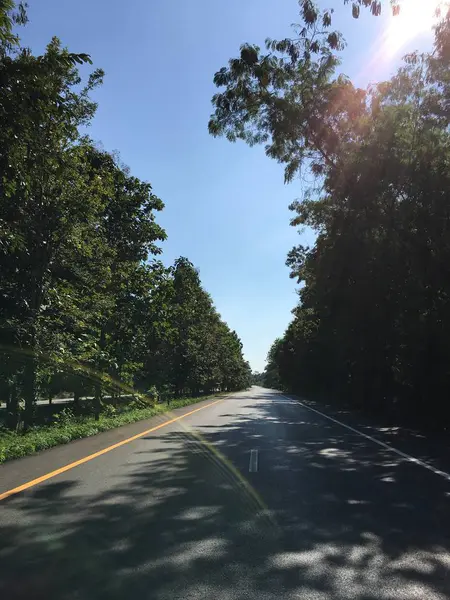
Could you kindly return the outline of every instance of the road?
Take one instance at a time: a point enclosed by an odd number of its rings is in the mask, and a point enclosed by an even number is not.
[[[0,493],[132,435],[147,428],[153,431],[0,502],[0,597],[9,599],[75,599],[235,600],[295,599],[310,600],[440,600],[450,598],[450,481],[275,391],[253,388],[211,404],[210,400],[174,413],[177,420],[166,425],[154,420],[84,440],[0,467]]]

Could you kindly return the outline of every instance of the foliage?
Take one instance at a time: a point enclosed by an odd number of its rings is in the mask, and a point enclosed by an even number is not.
[[[362,9],[368,9],[373,16],[381,16],[383,6],[389,7],[395,17],[400,14],[401,8],[401,0],[337,0],[345,5],[350,4],[352,15],[355,19],[359,18]],[[316,21],[320,18],[320,11],[317,6],[317,3],[313,0],[298,0],[300,14],[305,23],[312,23]],[[331,9],[326,11],[330,19],[334,9]]]
[[[235,332],[230,331],[228,327],[222,320],[213,305],[209,294],[202,288],[198,272],[189,260],[182,257],[176,261],[174,266],[161,282],[156,304],[152,307],[158,311],[158,318],[154,323],[159,326],[148,331],[145,347],[150,350],[143,368],[142,379],[143,385],[150,378],[158,385],[171,384],[176,396],[187,394],[196,394],[219,390],[233,390],[247,387],[250,380],[250,369],[242,355],[242,345]],[[165,314],[161,315],[162,308]]]
[[[263,378],[264,386],[269,388],[276,389],[281,389],[283,386],[279,374],[278,369],[278,365],[280,348],[282,341],[279,337],[274,342],[269,350],[267,357],[267,362],[265,370],[263,374]]]
[[[226,88],[213,98],[215,110],[210,123],[211,133],[254,143],[265,143],[267,154],[285,165],[287,181],[308,167],[316,177],[316,185],[290,207],[295,214],[291,225],[311,228],[318,234],[313,247],[296,246],[287,258],[293,276],[302,285],[292,321],[282,338],[276,341],[269,352],[265,384],[308,394],[325,395],[371,411],[395,412],[406,420],[413,418],[445,425],[450,424],[450,406],[446,400],[450,387],[450,330],[448,262],[450,163],[449,102],[450,12],[436,29],[434,52],[422,55],[410,54],[394,78],[365,90],[356,89],[348,79],[337,73],[340,34],[330,38],[330,23],[306,18],[304,28],[296,27],[296,39],[278,42],[268,41],[266,54],[247,44],[242,47],[240,56],[216,74],[216,84]]]
[[[263,386],[264,384],[265,375],[264,373],[256,372],[252,372],[251,377],[251,384],[254,385],[259,386]]]
[[[134,177],[117,156],[103,150],[80,131],[89,125],[97,110],[91,94],[104,78],[100,68],[83,79],[78,68],[92,63],[89,54],[72,54],[54,37],[41,57],[22,47],[12,26],[26,23],[25,5],[0,0],[0,290],[0,397],[7,402],[7,427],[16,430],[32,428],[35,418],[37,397],[50,399],[61,392],[74,396],[74,413],[82,412],[81,398],[88,395],[97,421],[103,410],[114,412],[102,402],[106,393],[115,396],[124,391],[153,406],[161,388],[165,397],[173,391],[180,395],[246,387],[249,375],[239,340],[218,315],[193,266],[184,258],[168,269],[158,259],[166,235],[154,217],[164,206],[149,183]],[[146,389],[152,393],[139,396]]]
[[[86,417],[75,417],[68,408],[63,410],[60,417],[53,425],[46,427],[36,427],[23,434],[14,433],[6,429],[0,429],[0,464],[5,461],[29,455],[77,439],[88,437],[121,426],[129,424],[158,415],[164,414],[167,408],[164,404],[141,407],[128,406],[122,411],[115,409],[111,405],[107,405],[108,409],[103,412],[99,420],[95,420],[92,416]],[[200,398],[186,398],[174,400],[170,403],[171,410],[202,401],[207,400],[207,395]]]
[[[17,3],[13,0],[0,0],[0,56],[9,51],[10,52],[19,45],[19,36],[13,32],[14,27],[18,25],[24,25],[27,21],[26,9],[27,7],[26,3],[22,2]]]

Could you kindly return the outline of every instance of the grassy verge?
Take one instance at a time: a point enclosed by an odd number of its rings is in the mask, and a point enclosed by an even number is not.
[[[124,425],[147,419],[159,414],[163,414],[171,410],[220,396],[225,394],[214,394],[216,395],[191,398],[186,398],[170,401],[170,408],[165,404],[160,404],[144,408],[134,408],[111,415],[101,415],[99,420],[95,421],[94,417],[79,417],[65,420],[55,425],[34,428],[24,434],[20,434],[2,429],[0,431],[0,464],[8,460],[23,457],[70,441],[87,437]]]

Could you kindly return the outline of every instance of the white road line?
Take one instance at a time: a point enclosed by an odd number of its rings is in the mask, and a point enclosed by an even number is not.
[[[258,450],[256,449],[252,449],[250,453],[249,470],[249,472],[257,472],[258,470]]]
[[[359,435],[388,450],[417,465],[422,467],[444,478],[448,481],[450,481],[450,474],[446,472],[442,471],[423,461],[405,453],[377,439],[331,417],[325,414],[320,411],[309,406],[296,399],[290,398],[280,394],[280,396],[286,399],[293,400],[304,408],[305,408]]]

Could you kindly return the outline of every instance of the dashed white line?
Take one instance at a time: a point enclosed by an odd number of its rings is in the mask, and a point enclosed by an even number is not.
[[[281,394],[280,396],[291,401],[293,400],[304,408],[318,414],[323,417],[351,431],[396,454],[407,460],[432,472],[442,477],[448,481],[450,481],[450,474],[441,470],[437,469],[428,463],[427,463],[389,445],[342,422],[322,412],[307,405],[296,399],[290,398]]]
[[[256,449],[252,449],[250,453],[249,470],[249,472],[257,472],[258,470],[258,450]]]

